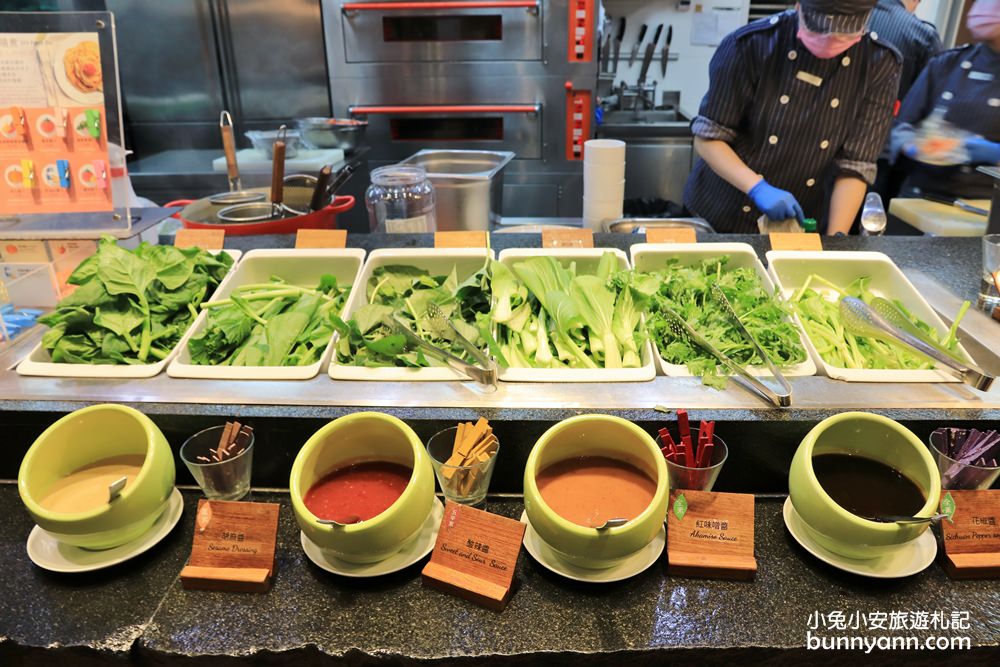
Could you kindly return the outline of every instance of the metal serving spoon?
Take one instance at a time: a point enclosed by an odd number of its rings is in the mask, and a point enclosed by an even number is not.
[[[862,517],[870,521],[881,523],[915,523],[938,522],[950,515],[939,513],[928,517],[919,517],[900,515],[886,515],[874,517]]]
[[[336,527],[345,527],[363,522],[358,515],[352,515],[347,517],[347,522],[341,522],[331,519],[317,519],[317,522],[324,525],[330,525]]]
[[[602,524],[598,526],[590,526],[599,531],[607,530],[607,529],[621,526],[626,524],[629,520],[625,518],[612,518],[607,520]]]

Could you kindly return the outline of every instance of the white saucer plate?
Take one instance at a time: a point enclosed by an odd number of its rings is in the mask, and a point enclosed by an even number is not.
[[[817,543],[809,533],[803,521],[794,508],[790,498],[786,498],[783,508],[783,515],[786,526],[793,537],[804,549],[822,561],[840,570],[867,577],[889,579],[911,576],[922,571],[934,562],[938,549],[937,542],[932,531],[928,529],[917,538],[884,555],[871,559],[852,559],[834,553]]]
[[[317,566],[331,573],[346,577],[363,578],[381,576],[400,571],[419,561],[433,550],[444,513],[444,506],[440,499],[435,498],[431,511],[417,535],[406,547],[385,559],[375,563],[363,564],[351,563],[337,558],[310,540],[305,534],[300,532],[301,545],[307,557]]]
[[[665,548],[666,540],[666,532],[663,526],[648,545],[612,567],[601,569],[592,569],[575,566],[562,558],[543,541],[534,530],[529,522],[525,510],[519,520],[527,525],[523,543],[527,551],[539,564],[557,574],[576,581],[595,583],[610,583],[630,578],[643,572],[657,561]]]
[[[29,535],[26,546],[29,557],[36,565],[49,571],[67,573],[87,572],[111,567],[135,557],[147,551],[165,538],[179,521],[184,509],[183,497],[175,487],[167,502],[166,508],[149,529],[139,537],[125,544],[107,550],[89,550],[66,544],[57,540],[53,535],[36,525]]]

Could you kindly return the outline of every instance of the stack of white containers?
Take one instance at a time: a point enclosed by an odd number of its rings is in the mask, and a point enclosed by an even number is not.
[[[584,196],[583,209],[584,227],[603,232],[603,223],[623,217],[623,205],[625,182],[625,154],[626,144],[622,141],[610,139],[594,139],[585,142],[584,153]]]

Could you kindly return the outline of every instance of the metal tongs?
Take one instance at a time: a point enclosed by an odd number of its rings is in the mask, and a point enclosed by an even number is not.
[[[727,355],[722,352],[696,331],[678,314],[669,308],[665,308],[671,330],[679,337],[687,338],[708,352],[742,379],[758,394],[777,407],[787,407],[791,405],[792,387],[769,356],[750,333],[736,314],[731,304],[722,291],[717,285],[713,285],[712,291],[714,299],[718,302],[729,319],[733,322],[744,337],[750,341],[759,357],[763,360],[782,389],[778,392],[768,386]]]
[[[383,323],[396,333],[403,335],[407,342],[420,348],[426,352],[445,362],[449,367],[458,372],[481,384],[491,387],[496,387],[497,383],[498,371],[496,363],[490,360],[473,344],[456,331],[456,341],[462,345],[477,362],[477,364],[471,364],[445,350],[426,341],[416,334],[404,323],[399,320],[396,316],[392,315],[383,319]]]
[[[900,344],[934,361],[950,370],[964,383],[982,391],[989,391],[995,378],[973,364],[962,361],[943,349],[935,341],[930,340],[911,323],[892,303],[884,299],[873,301],[874,308],[856,297],[844,296],[839,303],[839,311],[845,328],[851,333],[857,336],[880,339],[887,342]]]

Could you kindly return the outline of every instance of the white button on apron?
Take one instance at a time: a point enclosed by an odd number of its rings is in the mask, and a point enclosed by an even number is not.
[[[831,100],[830,105],[833,109],[839,107],[840,102],[838,98],[835,98]]]
[[[846,67],[850,65],[851,61],[850,56],[846,56],[841,60],[842,66]]]
[[[742,210],[744,213],[748,213],[752,210],[750,206],[748,205],[744,205],[746,206],[743,206]]]
[[[771,135],[768,140],[768,142],[772,145],[774,145],[778,143],[778,137],[774,135]]]
[[[878,38],[878,34],[875,32],[873,31],[869,33],[872,40],[877,40]]]
[[[1000,107],[1000,98],[990,98],[987,102],[989,106],[994,107]]]
[[[789,60],[795,60],[797,57],[797,53],[794,49],[789,51],[787,56]]]
[[[941,98],[945,100],[950,100],[954,97],[953,93],[949,91],[946,91],[942,93]]]
[[[815,179],[811,178],[806,181],[807,188],[808,187],[813,187],[815,184]]]
[[[779,99],[780,104],[784,105],[788,103],[790,99],[788,95],[781,95]]]
[[[966,60],[961,63],[961,68],[966,70],[971,69],[972,65],[971,61]]]
[[[769,21],[770,24],[772,25],[776,24],[779,20],[779,17],[777,16],[773,16]]]
[[[823,140],[820,144],[820,148],[824,150],[828,148],[830,142],[827,140]]]

